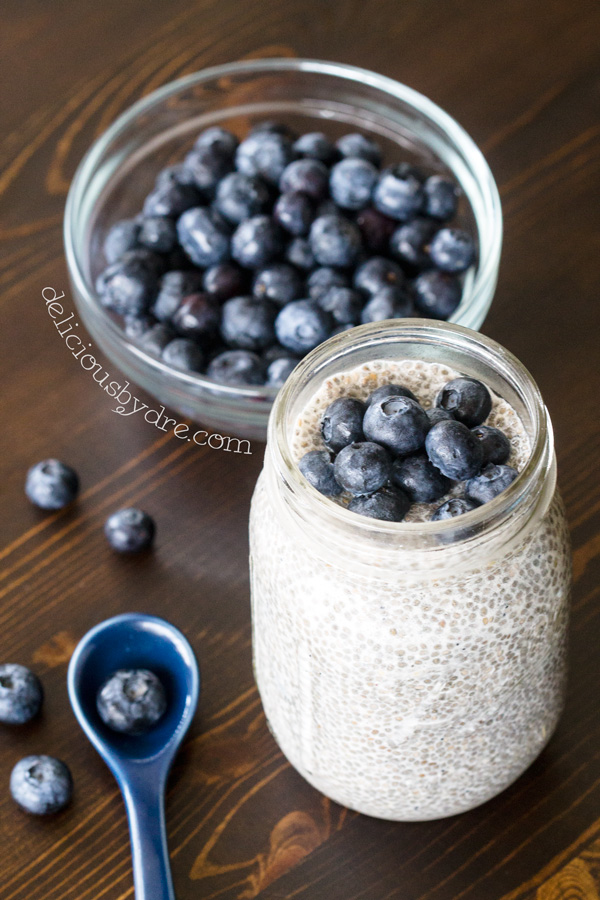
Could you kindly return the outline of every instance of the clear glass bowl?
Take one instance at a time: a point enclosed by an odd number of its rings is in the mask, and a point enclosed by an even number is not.
[[[462,301],[450,321],[476,329],[482,326],[496,287],[502,240],[502,214],[497,188],[487,163],[474,142],[452,118],[424,96],[395,81],[363,69],[321,61],[290,59],[268,59],[236,63],[211,68],[172,82],[133,105],[91,147],[75,174],[66,204],[64,238],[71,285],[80,316],[97,344],[130,380],[144,388],[166,406],[221,433],[263,440],[277,387],[239,387],[219,384],[200,374],[177,371],[127,337],[117,322],[100,306],[94,288],[95,278],[105,266],[102,250],[103,237],[114,222],[138,214],[160,168],[182,159],[200,130],[217,123],[242,136],[258,121],[269,119],[281,121],[301,132],[320,130],[335,138],[354,129],[373,136],[382,144],[386,160],[409,159],[428,170],[451,173],[464,192],[458,220],[476,235],[479,261],[466,276]]]

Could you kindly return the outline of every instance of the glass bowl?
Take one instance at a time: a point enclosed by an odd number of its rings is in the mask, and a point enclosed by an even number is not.
[[[378,139],[386,160],[403,159],[422,165],[426,170],[451,174],[464,191],[457,221],[476,236],[479,260],[466,275],[461,303],[449,321],[478,330],[491,304],[497,280],[502,240],[502,213],[496,184],[482,153],[463,129],[445,112],[421,94],[393,80],[363,69],[329,62],[286,58],[239,62],[203,70],[170,83],[134,104],[96,141],[78,167],[67,198],[64,227],[66,255],[73,293],[81,318],[98,345],[132,383],[136,383],[168,407],[219,432],[252,439],[265,440],[269,413],[278,388],[270,386],[241,387],[219,384],[202,375],[174,369],[127,337],[117,321],[99,304],[94,287],[96,277],[105,266],[102,249],[105,233],[117,221],[138,214],[160,168],[181,160],[203,128],[218,124],[243,137],[252,125],[266,119],[282,121],[300,132],[323,130],[333,139],[357,129]]]

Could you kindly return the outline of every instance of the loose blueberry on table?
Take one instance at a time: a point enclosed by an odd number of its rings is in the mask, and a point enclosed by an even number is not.
[[[156,674],[146,669],[121,669],[114,672],[104,683],[98,692],[96,704],[98,712],[103,722],[113,730],[130,735],[139,735],[149,730],[157,724],[166,712],[167,706],[166,692],[162,683]]]
[[[39,713],[43,699],[43,691],[41,683],[37,676],[26,667],[16,664],[2,664],[0,668],[0,723],[21,725],[28,722]]]
[[[220,126],[203,130],[182,162],[161,170],[137,217],[115,223],[104,238],[104,255],[108,265],[95,282],[101,305],[122,318],[125,334],[175,368],[201,373],[218,382],[237,386],[281,385],[293,367],[281,363],[273,368],[267,353],[278,343],[300,357],[331,336],[359,324],[418,315],[448,320],[461,302],[463,273],[477,261],[473,236],[456,223],[460,191],[455,181],[438,173],[430,174],[402,160],[384,161],[381,147],[371,137],[353,132],[334,142],[318,131],[296,136],[286,125],[262,121],[241,140]]]
[[[299,459],[299,469],[312,487],[346,506],[349,511],[372,518],[395,522],[403,520],[413,504],[426,504],[431,521],[440,521],[462,515],[498,497],[517,477],[517,470],[506,463],[511,453],[511,441],[500,429],[484,424],[493,409],[492,396],[486,385],[474,378],[461,376],[448,382],[433,400],[435,405],[425,410],[411,389],[396,383],[382,384],[363,401],[351,396],[340,396],[328,405],[321,419],[321,438],[326,450],[310,450]]]
[[[10,778],[10,791],[13,798],[22,809],[34,815],[47,815],[58,812],[68,804],[72,796],[73,786],[71,774],[65,763],[55,758],[44,755],[33,755],[21,759],[13,768]]]
[[[153,542],[155,531],[155,525],[153,519],[144,511],[134,508],[124,508],[112,514],[107,520],[104,528],[106,537],[111,547],[120,553],[136,553],[148,549]]]
[[[26,476],[25,489],[26,495],[33,504],[43,509],[50,510],[59,510],[73,502],[77,495],[79,487],[79,480],[77,474],[72,468],[56,459],[47,459],[38,463],[29,469]]]

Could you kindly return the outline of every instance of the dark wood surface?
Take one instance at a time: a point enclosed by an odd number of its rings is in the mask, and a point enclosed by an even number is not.
[[[44,680],[47,697],[42,719],[22,729],[0,732],[0,898],[6,900],[121,900],[133,894],[126,822],[117,786],[76,725],[66,696],[65,672],[74,644],[89,627],[111,614],[135,609],[163,615],[186,632],[200,659],[205,681],[200,709],[189,740],[176,763],[168,797],[168,826],[178,899],[432,900],[597,900],[600,896],[600,709],[599,672],[600,488],[598,479],[600,298],[600,8],[595,0],[293,0],[282,3],[259,0],[118,0],[4,0],[1,13],[0,248],[1,481],[0,659],[32,665]],[[318,795],[286,764],[266,728],[251,671],[246,513],[264,449],[256,443],[250,457],[180,443],[141,421],[121,419],[67,351],[43,309],[42,287],[68,291],[60,232],[65,197],[75,166],[90,143],[129,103],[172,78],[208,65],[246,57],[275,55],[330,58],[382,71],[429,95],[458,119],[484,149],[500,188],[507,222],[498,293],[483,330],[510,348],[534,373],[554,419],[560,478],[573,537],[575,577],[569,698],[558,732],[543,755],[512,788],[480,809],[454,819],[424,824],[388,824],[350,813]],[[10,769],[21,756],[38,751],[62,756],[72,768],[77,789],[72,806],[52,821],[34,820],[17,811],[6,791]],[[75,465],[84,485],[75,509],[55,515],[38,514],[22,495],[28,465],[51,454]],[[107,547],[100,528],[110,510],[136,502],[151,511],[159,522],[156,551],[142,560],[117,558]]]

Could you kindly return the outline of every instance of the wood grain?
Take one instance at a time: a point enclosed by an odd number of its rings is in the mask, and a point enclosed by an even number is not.
[[[291,0],[280,4],[257,0],[118,1],[6,0],[2,7],[0,181],[0,462],[0,658],[32,665],[44,680],[47,700],[41,720],[0,734],[0,782],[6,786],[11,766],[27,752],[49,752],[66,758],[77,783],[74,804],[51,822],[36,821],[16,811],[4,786],[0,792],[1,900],[124,900],[133,894],[125,816],[113,780],[75,725],[65,694],[66,667],[74,645],[87,628],[109,615],[135,608],[166,616],[187,633],[202,663],[204,686],[200,712],[173,773],[168,800],[170,844],[178,899],[235,900],[597,900],[600,895],[600,693],[598,689],[600,630],[599,341],[600,211],[600,7],[592,0],[450,0]],[[566,711],[555,739],[526,775],[497,799],[461,817],[433,823],[394,825],[347,812],[316,793],[286,764],[267,730],[252,676],[247,571],[247,511],[263,448],[243,457],[179,443],[144,423],[120,419],[58,340],[42,307],[43,286],[68,290],[60,233],[65,196],[75,167],[92,140],[131,102],[176,76],[233,59],[270,55],[309,56],[352,62],[400,79],[429,95],[458,119],[481,145],[498,181],[506,214],[506,237],[498,292],[484,330],[509,347],[534,373],[554,420],[561,483],[573,536],[575,577],[571,683]],[[23,477],[28,465],[50,454],[66,459],[80,471],[84,489],[75,510],[40,516],[23,498]],[[157,551],[145,559],[119,559],[108,551],[100,528],[110,510],[129,503],[141,503],[158,521]]]

